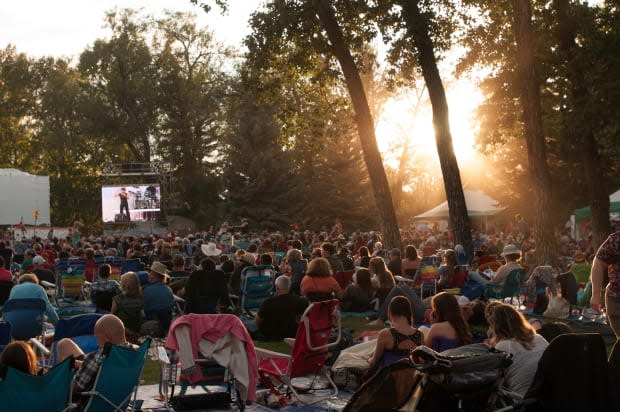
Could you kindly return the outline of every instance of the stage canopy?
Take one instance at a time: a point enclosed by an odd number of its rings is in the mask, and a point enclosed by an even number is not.
[[[610,198],[610,213],[620,213],[620,189],[614,193],[610,195],[609,200]],[[591,214],[590,206],[574,210],[573,214],[575,215],[575,220],[582,220],[590,218]]]
[[[483,217],[492,216],[506,209],[499,206],[496,201],[481,191],[469,190],[465,190],[464,193],[469,217]],[[419,215],[415,216],[416,219],[449,219],[449,213],[448,202],[446,201],[439,205]]]
[[[0,197],[0,225],[14,225],[18,224],[23,216],[23,223],[29,225],[34,225],[35,221],[34,213],[37,209],[39,213],[37,224],[50,224],[50,200],[49,177],[32,175],[15,169],[0,169],[0,189],[2,193]]]

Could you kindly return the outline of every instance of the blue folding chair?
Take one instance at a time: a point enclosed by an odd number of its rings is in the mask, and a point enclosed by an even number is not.
[[[241,310],[247,314],[253,317],[253,311],[257,311],[263,302],[274,294],[275,267],[268,265],[263,266],[249,266],[243,269],[241,276],[242,282],[240,301]]]
[[[54,329],[54,335],[51,346],[51,354],[50,365],[55,365],[57,361],[57,346],[59,341],[64,338],[71,338],[85,354],[97,350],[97,344],[94,332],[94,327],[96,323],[103,314],[92,314],[86,314],[78,315],[68,318],[63,318],[59,320]]]
[[[9,344],[11,339],[11,327],[10,323],[6,322],[7,321],[0,320],[0,352],[2,352],[3,351],[5,346]]]
[[[94,383],[93,390],[81,392],[82,396],[90,396],[83,410],[91,412],[125,411],[131,403],[134,410],[139,409],[136,404],[137,391],[145,360],[151,340],[147,338],[137,350],[131,348],[107,344],[104,348],[104,357]],[[72,401],[72,406],[76,405]]]
[[[6,301],[3,310],[3,317],[6,322],[10,323],[11,327],[11,335],[13,339],[26,341],[32,338],[37,337],[42,335],[44,330],[44,315],[46,311],[46,302],[42,299],[10,299]]]
[[[72,365],[74,359],[70,357],[44,374],[36,376],[8,367],[4,380],[0,380],[0,408],[4,411],[36,411],[57,412],[64,411],[68,405],[71,383],[73,376]]]

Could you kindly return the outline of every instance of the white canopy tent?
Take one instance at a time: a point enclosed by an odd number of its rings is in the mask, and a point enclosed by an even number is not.
[[[37,220],[37,224],[50,224],[50,200],[49,177],[32,175],[15,169],[0,169],[0,189],[3,194],[0,198],[0,225],[14,225],[19,223],[22,217],[24,224],[33,225],[35,222],[34,214],[35,210],[39,210],[39,216]]]
[[[493,199],[480,190],[465,190],[464,194],[469,217],[485,217],[492,216],[501,212],[506,209],[499,206],[497,201]],[[439,205],[419,215],[415,216],[415,219],[449,219],[449,209],[447,200]]]

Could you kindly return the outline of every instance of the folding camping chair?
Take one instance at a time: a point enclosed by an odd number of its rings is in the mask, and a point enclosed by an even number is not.
[[[10,343],[11,339],[11,324],[3,320],[0,320],[0,354],[4,349],[4,347]]]
[[[14,285],[14,283],[9,281],[0,281],[0,311],[4,304],[8,299],[10,295],[10,293]]]
[[[424,257],[421,262],[418,270],[416,274],[420,287],[420,297],[422,298],[433,295],[437,293],[437,285],[439,274],[439,266],[437,263],[437,259],[434,255],[429,257]]]
[[[5,321],[11,324],[11,335],[14,340],[23,340],[27,341],[31,338],[43,336],[44,330],[44,315],[46,311],[46,302],[42,299],[29,299],[10,299],[6,301],[3,310],[3,317]]]
[[[236,358],[240,357],[247,358],[247,351],[254,351],[254,345],[241,320],[236,316],[229,314],[189,314],[178,319],[174,330],[170,330],[168,340],[182,342],[184,333],[192,334],[192,327],[203,327],[207,321],[210,325],[207,329],[211,331],[224,323],[231,326],[228,347],[243,346],[245,350],[227,353],[222,352],[208,357],[203,356],[201,352],[208,349],[199,344],[198,348],[194,347],[185,347],[180,344],[177,350],[172,344],[169,348],[159,347],[158,352],[161,367],[160,376],[160,393],[163,397],[167,406],[182,410],[195,409],[207,409],[228,406],[233,400],[233,387],[236,394],[235,401],[239,410],[243,411],[245,407],[245,401],[244,396],[249,399],[249,392],[237,390],[237,381],[231,369],[218,362],[215,358],[227,360],[232,365],[242,365]],[[185,355],[189,362],[188,354],[191,349],[191,360],[194,365],[180,364],[180,359]],[[191,387],[200,386],[204,392],[187,394],[187,389]],[[231,332],[235,329],[239,331],[245,331],[246,336],[245,340]],[[192,376],[178,375],[178,370],[195,371]],[[175,394],[175,388],[178,384],[180,388],[179,394]],[[219,340],[215,340],[213,349],[217,348]],[[218,333],[223,338],[227,337],[228,333]],[[225,390],[214,390],[216,386]],[[234,341],[235,345],[230,343]]]
[[[276,386],[284,385],[286,389],[286,396],[292,394],[298,401],[303,402],[299,395],[300,390],[313,390],[317,379],[313,379],[309,387],[300,388],[293,379],[313,374],[315,378],[321,375],[328,381],[334,392],[329,397],[337,395],[338,389],[329,374],[329,369],[324,367],[329,355],[328,349],[339,344],[342,333],[341,322],[338,299],[311,303],[303,314],[297,332],[291,355],[285,355],[270,351],[258,349],[257,354],[259,358],[259,373],[262,381],[271,391],[279,396],[280,403],[284,405],[287,401],[283,394],[278,391]]]
[[[343,290],[347,288],[352,282],[353,276],[355,272],[354,270],[348,270],[350,271],[346,271],[338,272],[334,273],[334,278],[336,279],[340,286]]]
[[[510,298],[511,305],[514,297],[520,294],[522,285],[525,279],[526,273],[525,269],[514,269],[509,274],[503,285],[486,284],[484,294],[487,299],[489,298],[502,299]]]
[[[52,366],[57,363],[57,346],[59,341],[64,338],[71,338],[80,348],[84,353],[88,353],[97,350],[97,343],[94,334],[94,328],[96,323],[103,314],[83,314],[61,319],[56,323],[50,350],[50,359],[49,364]]]
[[[89,398],[83,410],[89,412],[101,412],[133,410],[139,410],[136,400],[139,381],[151,341],[149,337],[136,349],[116,345],[106,344],[103,353],[104,357],[96,377],[93,388],[89,391],[81,392],[81,396],[88,396]],[[71,408],[78,407],[73,398],[73,392],[71,392]]]
[[[263,266],[249,266],[243,269],[241,276],[241,287],[239,299],[239,311],[245,313],[251,317],[254,317],[256,312],[260,307],[263,302],[274,294],[275,268],[269,265]]]
[[[86,260],[77,258],[70,258],[58,260],[56,268],[57,272],[56,279],[56,293],[55,297],[58,305],[68,302],[70,303],[80,299],[84,300],[85,295],[84,291]],[[47,289],[51,284],[44,284]],[[51,286],[54,287],[53,283]]]
[[[505,390],[509,405],[497,411],[523,410],[528,411],[566,412],[581,411],[600,412],[613,410],[610,397],[613,389],[610,385],[605,344],[601,335],[596,333],[587,333],[583,334],[568,334],[560,335],[553,339],[544,352],[538,363],[536,374],[530,388],[524,398]]]
[[[33,375],[8,367],[4,380],[0,380],[0,403],[2,411],[35,411],[58,412],[64,411],[68,403],[73,372],[72,370],[73,358],[70,357],[43,375]]]

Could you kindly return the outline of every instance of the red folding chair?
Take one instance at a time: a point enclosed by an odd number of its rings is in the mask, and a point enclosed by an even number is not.
[[[316,379],[311,379],[310,385],[306,384],[296,386],[293,379],[310,375],[325,377],[334,391],[329,397],[337,395],[338,389],[330,377],[328,368],[324,366],[329,354],[329,348],[338,344],[341,338],[341,322],[337,299],[311,303],[305,311],[299,324],[291,355],[286,355],[257,348],[257,355],[259,359],[259,373],[261,382],[271,390],[279,399],[282,406],[286,405],[290,399],[291,392],[298,401],[303,402],[298,393],[315,389]],[[285,395],[277,387],[286,387]]]
[[[352,283],[353,275],[356,272],[353,270],[348,270],[350,271],[346,271],[338,272],[334,273],[334,278],[336,279],[340,286],[343,290]]]

